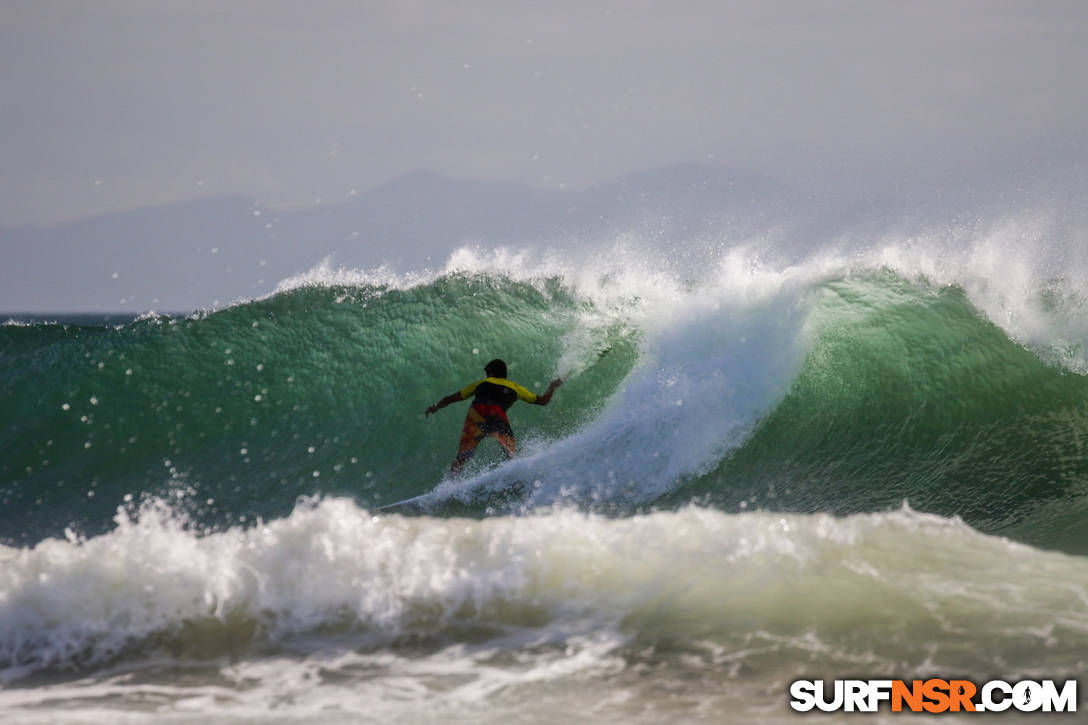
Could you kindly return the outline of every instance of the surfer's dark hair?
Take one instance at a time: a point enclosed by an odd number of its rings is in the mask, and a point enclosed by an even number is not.
[[[507,374],[507,364],[501,359],[496,358],[487,363],[485,367],[485,372],[488,377],[506,378]]]

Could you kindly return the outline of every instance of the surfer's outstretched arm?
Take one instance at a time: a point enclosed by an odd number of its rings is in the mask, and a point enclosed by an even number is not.
[[[427,408],[425,412],[425,417],[434,413],[438,410],[456,402],[459,402],[464,399],[461,394],[461,391],[457,391],[443,398],[435,404]]]
[[[537,396],[535,403],[539,405],[547,405],[550,401],[555,389],[562,385],[562,379],[557,378],[552,380],[547,389],[543,394]]]

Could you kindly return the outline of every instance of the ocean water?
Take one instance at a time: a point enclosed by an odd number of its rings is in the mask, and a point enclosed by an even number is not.
[[[13,316],[0,329],[0,715],[14,722],[557,722],[792,722],[787,685],[798,678],[1068,679],[1088,665],[1088,278],[1074,248],[1043,245],[1036,231],[1001,225],[921,238],[889,235],[861,248],[830,244],[808,255],[775,255],[758,243],[726,244],[682,265],[625,242],[581,260],[506,250],[462,249],[442,269],[407,275],[324,266],[284,283],[269,297],[190,314],[119,318]],[[447,480],[465,406],[423,417],[426,405],[478,378],[491,357],[507,359],[511,378],[539,392],[555,374],[566,379],[548,408],[518,404],[510,412],[522,455],[507,464],[490,440],[460,480]],[[421,495],[418,515],[382,513],[380,506]],[[911,721],[886,712],[869,720]]]

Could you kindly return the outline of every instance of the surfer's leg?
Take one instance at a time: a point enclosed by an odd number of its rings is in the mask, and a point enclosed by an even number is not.
[[[451,466],[451,473],[454,477],[459,476],[463,465],[474,456],[476,448],[485,435],[479,426],[483,418],[474,410],[470,408],[465,420],[459,443],[458,452]]]
[[[497,432],[491,434],[500,444],[507,459],[515,457],[517,453],[515,440],[512,434],[508,433],[501,433]]]
[[[489,421],[490,425],[483,428],[484,431],[494,437],[500,444],[507,459],[515,457],[517,453],[514,435],[508,421],[504,418]]]

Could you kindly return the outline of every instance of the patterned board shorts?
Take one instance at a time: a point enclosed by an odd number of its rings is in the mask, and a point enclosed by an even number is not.
[[[511,428],[505,412],[500,406],[477,403],[471,406],[465,419],[456,460],[462,462],[472,457],[478,444],[487,436],[493,436],[500,444],[508,458],[516,454],[516,446]]]

